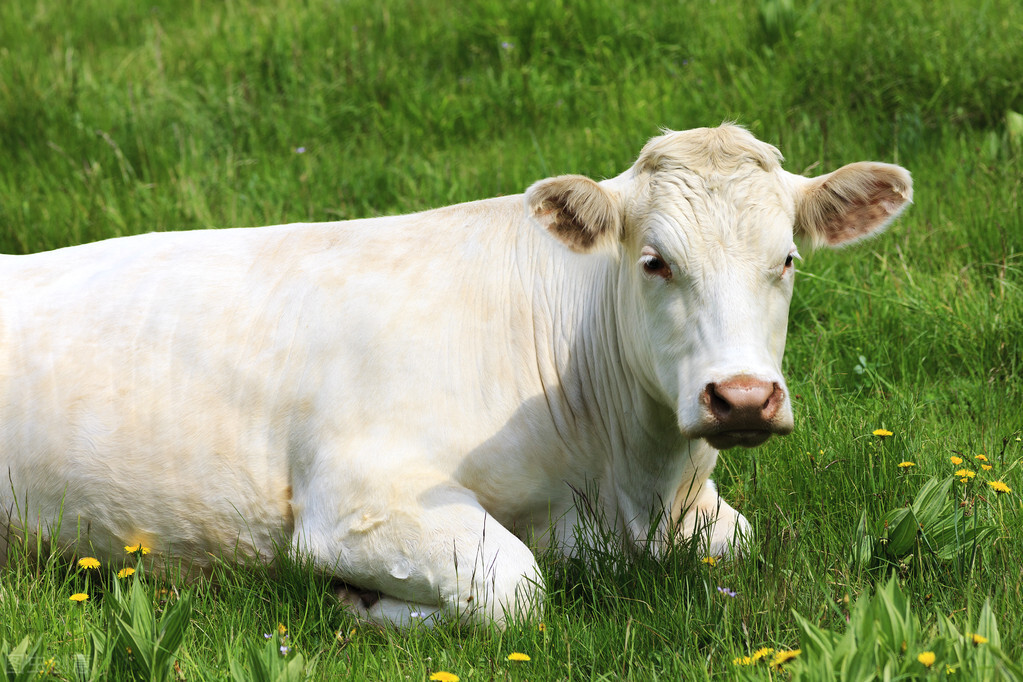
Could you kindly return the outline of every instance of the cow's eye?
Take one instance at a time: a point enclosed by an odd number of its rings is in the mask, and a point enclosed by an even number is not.
[[[654,274],[661,270],[665,264],[658,256],[645,256],[642,261],[644,269],[649,273]]]
[[[640,263],[645,274],[660,277],[667,281],[671,279],[672,273],[669,265],[659,255],[651,253],[646,253],[641,256]]]
[[[801,258],[797,250],[793,250],[788,253],[785,261],[783,271],[786,271],[791,268],[795,260],[802,259]]]

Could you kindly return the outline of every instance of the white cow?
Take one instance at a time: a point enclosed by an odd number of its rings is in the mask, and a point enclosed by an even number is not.
[[[9,539],[41,536],[71,550],[115,561],[126,545],[145,544],[159,561],[203,570],[213,557],[269,559],[280,547],[310,555],[318,568],[351,587],[342,594],[367,618],[400,625],[431,615],[500,623],[535,606],[544,588],[531,547],[553,542],[571,550],[581,513],[573,491],[596,491],[590,502],[617,529],[627,546],[664,541],[669,533],[704,533],[708,552],[723,553],[747,540],[748,521],[719,497],[709,477],[720,449],[755,445],[794,428],[788,391],[780,370],[797,252],[793,239],[829,247],[860,239],[885,227],[911,201],[911,176],[899,166],[860,162],[811,180],[782,171],[779,152],[735,125],[663,134],[649,142],[632,168],[607,181],[567,175],[538,181],[525,193],[401,216],[347,222],[145,234],[25,256],[0,256],[0,460]]]

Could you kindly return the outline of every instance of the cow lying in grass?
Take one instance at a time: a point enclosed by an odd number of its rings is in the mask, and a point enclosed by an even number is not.
[[[663,542],[668,533],[703,534],[708,552],[725,553],[748,541],[749,522],[718,496],[710,477],[720,449],[755,446],[794,427],[789,395],[781,370],[796,244],[839,246],[882,230],[911,201],[911,176],[899,166],[859,162],[810,180],[782,170],[778,151],[735,125],[664,134],[648,142],[634,165],[617,177],[599,182],[573,175],[542,179],[524,193],[402,216],[345,222],[137,235],[0,261],[0,457],[9,477],[0,496],[12,537],[42,535],[102,558],[120,556],[125,545],[145,544],[157,559],[202,568],[215,556],[270,558],[277,547],[293,548],[351,587],[350,602],[367,618],[398,625],[431,614],[500,624],[534,605],[544,588],[531,547],[553,542],[570,551],[580,514],[573,491],[597,490],[594,503],[628,545]]]

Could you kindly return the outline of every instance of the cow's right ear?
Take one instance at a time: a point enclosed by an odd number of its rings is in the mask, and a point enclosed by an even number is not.
[[[623,219],[622,209],[617,196],[591,179],[578,175],[563,175],[539,181],[526,190],[526,200],[529,212],[533,218],[551,234],[573,251],[586,253],[610,246],[621,238]]]

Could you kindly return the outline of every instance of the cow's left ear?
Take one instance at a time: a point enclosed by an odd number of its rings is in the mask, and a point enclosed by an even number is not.
[[[825,245],[833,247],[850,243],[882,231],[912,202],[912,180],[908,171],[897,165],[873,162],[862,162],[847,165],[829,174],[811,179],[799,178],[796,202],[795,233],[809,240],[814,247]]]
[[[622,209],[617,195],[587,177],[576,175],[563,175],[539,181],[528,189],[525,196],[529,212],[543,227],[560,241],[576,252],[586,253],[610,246],[621,238],[623,219]]]

